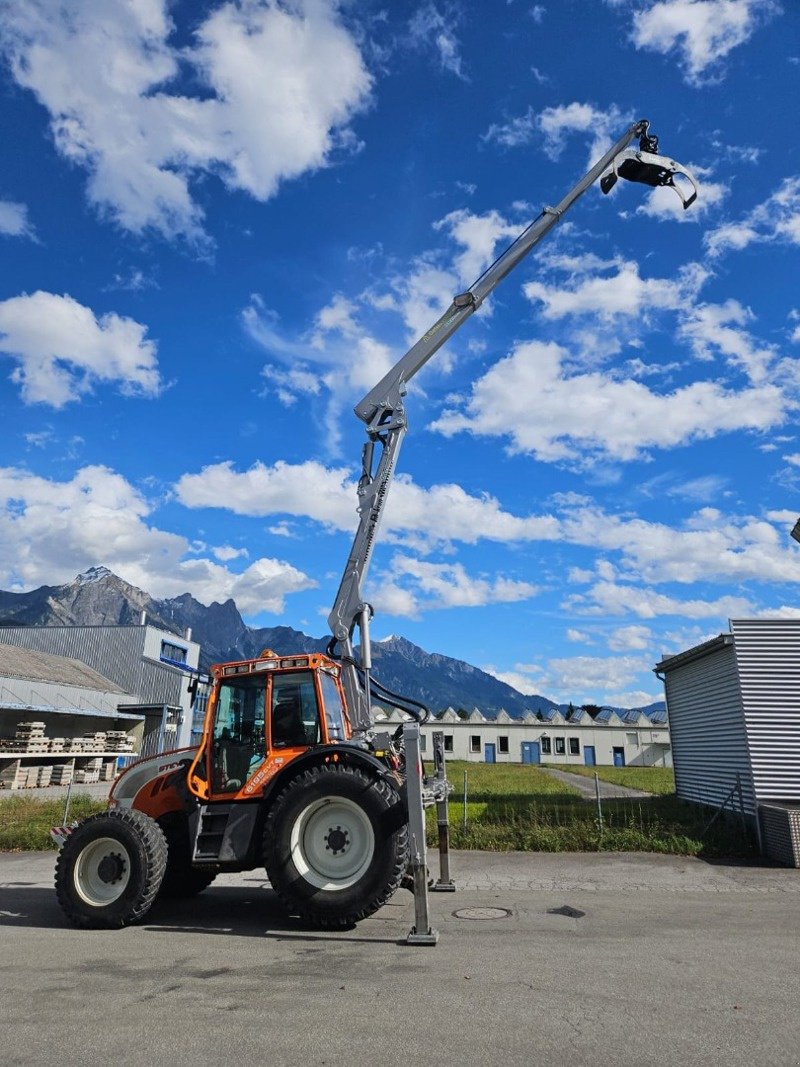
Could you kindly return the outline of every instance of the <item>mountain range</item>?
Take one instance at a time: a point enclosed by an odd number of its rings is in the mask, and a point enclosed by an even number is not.
[[[246,625],[232,599],[206,606],[187,593],[172,599],[157,599],[102,567],[93,567],[68,584],[42,587],[25,593],[0,591],[0,626],[107,625],[139,625],[144,614],[149,623],[182,637],[189,631],[201,647],[200,667],[205,670],[213,663],[249,658],[270,647],[283,656],[298,652],[324,652],[329,638],[314,638],[286,626],[257,628]],[[560,705],[544,696],[523,694],[493,676],[461,660],[426,651],[401,637],[394,636],[373,643],[374,675],[390,690],[407,695],[438,711],[448,707],[469,710],[476,707],[489,716],[504,708],[512,718],[519,718],[529,711],[566,710],[567,705]],[[647,714],[665,708],[662,701],[641,709]]]

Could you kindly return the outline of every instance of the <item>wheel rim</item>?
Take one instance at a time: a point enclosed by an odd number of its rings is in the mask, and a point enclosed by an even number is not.
[[[341,891],[355,884],[368,868],[374,855],[375,839],[372,825],[367,815],[359,805],[349,799],[336,797],[319,800],[305,807],[293,824],[290,841],[292,859],[298,872],[308,883],[321,890]]]
[[[110,837],[102,837],[88,844],[79,854],[74,871],[74,883],[76,891],[83,901],[92,906],[99,907],[109,905],[121,897],[128,885],[131,875],[131,863],[128,851],[117,839]]]

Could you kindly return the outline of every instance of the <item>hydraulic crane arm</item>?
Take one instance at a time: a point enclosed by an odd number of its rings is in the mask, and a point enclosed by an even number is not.
[[[371,654],[369,628],[372,607],[364,600],[363,587],[399,452],[408,425],[403,401],[407,384],[531,250],[553,228],[576,201],[610,167],[610,174],[646,184],[666,184],[663,175],[657,183],[653,178],[657,169],[662,176],[665,164],[672,164],[675,173],[688,174],[683,167],[652,152],[653,138],[649,137],[647,120],[636,121],[554,208],[547,207],[466,291],[454,297],[452,305],[355,407],[355,413],[365,424],[368,439],[363,448],[361,477],[358,486],[359,525],[328,622],[333,636],[329,649],[332,655],[338,643],[343,664],[342,677],[354,730],[363,733],[371,728],[370,691]],[[638,167],[629,173],[617,166],[618,158],[635,137],[639,137]],[[356,625],[360,632],[360,664],[355,661],[353,638]],[[378,444],[381,452],[375,466],[375,451]]]

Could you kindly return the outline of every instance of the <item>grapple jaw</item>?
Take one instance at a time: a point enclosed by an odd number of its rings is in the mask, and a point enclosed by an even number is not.
[[[640,137],[638,149],[627,149],[617,155],[613,161],[609,170],[600,179],[601,190],[606,195],[620,178],[654,187],[670,187],[676,192],[685,211],[696,200],[698,193],[697,182],[688,170],[671,158],[658,154],[658,138],[647,133],[647,123],[643,122],[643,132]]]

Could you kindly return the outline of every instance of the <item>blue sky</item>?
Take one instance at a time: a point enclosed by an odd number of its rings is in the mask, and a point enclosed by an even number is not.
[[[376,638],[399,632],[427,649],[471,661],[526,691],[566,700],[635,705],[662,696],[652,664],[723,630],[729,617],[797,615],[800,556],[788,533],[800,510],[800,292],[800,162],[797,145],[800,12],[785,0],[563,0],[559,3],[334,3],[329,0],[164,3],[160,0],[6,0],[0,5],[2,166],[0,173],[0,393],[2,401],[0,587],[19,591],[62,582],[99,563],[161,598],[189,591],[205,604],[233,596],[248,622],[322,632],[350,545],[363,430],[351,407],[544,205],[555,203],[635,118],[648,117],[665,153],[691,166],[701,183],[700,198],[685,214],[673,193],[622,183],[606,198],[594,187],[417,378],[408,399],[410,428],[368,585]]]

